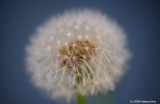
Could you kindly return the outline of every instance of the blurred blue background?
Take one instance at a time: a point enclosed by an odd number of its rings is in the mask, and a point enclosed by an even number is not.
[[[90,8],[97,9],[108,15],[115,20],[116,20],[119,25],[123,27],[128,36],[128,46],[133,56],[129,63],[130,67],[129,71],[117,88],[114,92],[110,92],[115,104],[129,104],[129,100],[155,100],[159,104],[160,102],[160,56],[160,18],[160,2],[155,0],[135,0],[121,1],[89,0],[62,0],[56,0],[58,1],[50,0],[43,0],[45,1],[37,0],[32,1],[30,0],[1,0],[0,3],[0,62],[0,104],[56,104],[57,102],[46,97],[30,83],[30,76],[26,73],[24,60],[25,54],[24,48],[29,42],[29,38],[33,33],[38,26],[44,23],[47,19],[56,14],[60,12],[61,13],[66,10],[77,8]],[[100,101],[100,104],[105,104],[105,100],[108,95],[100,95],[96,97],[89,97],[88,104],[96,103],[95,99],[96,100]]]

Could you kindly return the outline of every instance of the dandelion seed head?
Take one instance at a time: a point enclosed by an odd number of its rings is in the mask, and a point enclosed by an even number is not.
[[[27,48],[27,55],[26,59],[27,65],[27,69],[31,74],[33,82],[37,87],[43,89],[53,98],[60,97],[64,97],[69,101],[73,98],[75,94],[79,93],[83,95],[94,95],[100,92],[104,93],[110,90],[115,90],[116,84],[126,71],[127,62],[130,56],[129,51],[126,46],[126,36],[122,29],[112,20],[105,15],[97,11],[90,10],[84,9],[86,10],[78,10],[65,12],[64,14],[57,17],[57,18],[53,17],[42,26],[38,28],[37,32],[32,36],[31,41]]]

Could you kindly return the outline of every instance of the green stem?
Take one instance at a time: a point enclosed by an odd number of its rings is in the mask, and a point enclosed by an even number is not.
[[[84,96],[80,94],[78,94],[77,97],[77,104],[86,104],[86,96]]]

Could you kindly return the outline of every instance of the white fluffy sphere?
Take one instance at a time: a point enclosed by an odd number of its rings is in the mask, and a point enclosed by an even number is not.
[[[37,32],[31,37],[31,41],[27,48],[27,55],[26,59],[27,65],[27,69],[31,74],[34,84],[38,87],[45,90],[51,97],[62,97],[66,98],[70,100],[75,94],[79,93],[83,95],[93,94],[93,95],[99,92],[105,92],[109,90],[114,90],[116,82],[119,80],[124,73],[126,69],[126,64],[128,59],[130,55],[128,50],[126,46],[126,36],[120,27],[112,20],[111,20],[105,15],[97,11],[84,9],[86,10],[80,10],[70,11],[52,18],[43,25],[37,29]]]

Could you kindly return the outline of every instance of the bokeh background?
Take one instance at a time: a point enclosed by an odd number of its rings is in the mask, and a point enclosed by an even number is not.
[[[100,95],[92,97],[88,97],[88,104],[129,104],[131,100],[153,100],[157,101],[157,104],[160,104],[160,50],[160,2],[157,0],[130,0],[126,1],[122,0],[117,1],[111,0],[110,1],[104,0],[63,0],[43,0],[45,1],[37,0],[32,1],[30,0],[0,0],[0,104],[58,104],[57,102],[48,98],[30,83],[30,77],[27,73],[25,69],[25,65],[24,61],[25,55],[25,47],[29,42],[29,38],[34,32],[39,25],[41,25],[48,19],[52,16],[58,13],[62,13],[66,10],[77,8],[90,8],[97,9],[108,15],[111,18],[117,21],[117,22],[125,31],[127,35],[128,39],[128,47],[132,53],[132,57],[129,63],[130,69],[126,75],[123,79],[120,84],[118,84],[116,90],[105,95]],[[60,104],[64,104],[62,101]]]

